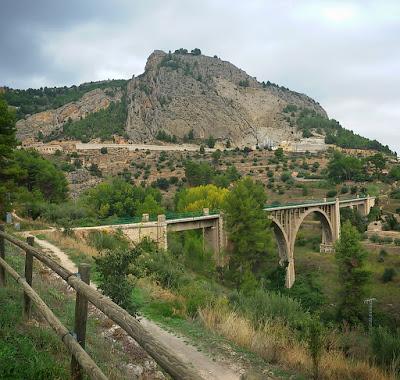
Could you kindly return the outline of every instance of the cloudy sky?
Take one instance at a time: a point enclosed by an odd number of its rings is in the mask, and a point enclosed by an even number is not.
[[[235,64],[260,80],[269,80],[312,97],[321,103],[331,117],[340,121],[342,125],[370,138],[375,138],[400,153],[400,139],[397,134],[400,123],[400,1],[370,0],[350,1],[262,0],[141,0],[0,0],[0,84],[18,88],[79,84],[86,81],[116,78],[129,78],[142,72],[148,55],[155,49],[170,50],[199,47],[204,54],[218,56]]]

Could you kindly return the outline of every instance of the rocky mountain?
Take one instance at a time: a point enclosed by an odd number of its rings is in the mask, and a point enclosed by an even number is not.
[[[127,135],[134,141],[152,141],[160,130],[183,139],[192,129],[195,138],[203,139],[211,136],[225,141],[229,140],[236,145],[252,145],[269,141],[290,140],[301,137],[301,133],[290,122],[282,111],[288,104],[310,109],[327,118],[326,111],[316,102],[307,96],[270,83],[261,83],[232,64],[219,58],[187,53],[182,49],[172,54],[157,50],[149,56],[144,73],[128,82],[127,91],[128,116],[126,126]]]
[[[48,110],[30,115],[16,122],[17,136],[20,140],[25,140],[29,138],[35,138],[39,135],[43,136],[58,135],[62,130],[63,125],[69,121],[73,122],[84,118],[88,115],[107,108],[113,102],[120,101],[123,95],[123,91],[119,88],[106,88],[104,89],[98,88],[84,93],[80,99],[76,101],[68,103],[58,108]]]
[[[193,140],[200,143],[211,136],[221,142],[241,147],[293,141],[305,137],[325,137],[327,143],[347,148],[379,150],[391,154],[389,147],[354,133],[344,128],[335,120],[329,119],[321,105],[309,97],[270,82],[260,82],[232,64],[217,57],[203,56],[197,48],[190,53],[185,49],[180,49],[171,54],[156,50],[148,58],[144,73],[128,81],[116,80],[86,83],[79,86],[22,90],[4,89],[6,100],[17,109],[17,136],[22,140],[38,138],[46,142],[55,139],[72,139],[87,142],[93,139],[108,140],[114,135],[120,135],[135,142],[155,142],[159,140],[174,142]],[[41,112],[30,114],[30,110],[41,110]]]

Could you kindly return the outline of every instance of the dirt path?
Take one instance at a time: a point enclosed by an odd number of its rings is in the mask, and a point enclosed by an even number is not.
[[[194,368],[198,371],[205,380],[239,380],[241,376],[240,368],[234,370],[225,363],[218,363],[203,353],[198,351],[195,347],[186,343],[182,337],[178,337],[167,331],[148,319],[141,317],[140,321],[145,329],[149,331],[154,337],[165,345],[174,353],[185,362],[192,364]],[[35,242],[42,247],[44,251],[53,254],[60,260],[60,264],[70,271],[74,273],[78,271],[76,266],[65,252],[56,246],[45,240],[35,237]],[[30,232],[25,232],[23,236],[29,236]],[[92,282],[90,286],[97,287]]]

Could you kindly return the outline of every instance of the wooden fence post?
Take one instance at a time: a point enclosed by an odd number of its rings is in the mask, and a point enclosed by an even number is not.
[[[77,292],[76,296],[75,315],[75,330],[76,338],[79,344],[85,349],[86,328],[88,308],[88,303],[87,298],[78,292]],[[83,377],[82,369],[77,361],[74,356],[72,356],[71,365],[71,379],[76,380],[81,380]],[[90,284],[90,265],[83,263],[79,265],[79,273],[81,280],[87,284]]]
[[[26,254],[25,257],[25,279],[28,284],[32,287],[33,265],[33,257],[32,253],[28,250],[25,251]],[[31,300],[29,296],[25,293],[24,294],[24,316],[27,320],[31,318]],[[34,244],[34,237],[32,236],[28,236],[27,239],[27,243],[31,246],[35,245]]]
[[[6,276],[4,267],[0,266],[0,287],[5,287],[6,285]],[[5,240],[3,236],[0,236],[0,259],[1,257],[4,261],[5,259]],[[0,230],[1,232],[5,232],[5,228],[4,225],[0,225]]]

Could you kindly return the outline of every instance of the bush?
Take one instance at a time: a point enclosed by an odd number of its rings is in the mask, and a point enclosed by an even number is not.
[[[287,323],[293,327],[300,327],[307,319],[308,321],[309,314],[303,310],[299,302],[277,292],[268,291],[260,288],[250,293],[245,294],[242,292],[231,294],[231,302],[244,314],[250,319],[255,327],[265,324],[270,319],[277,319]]]
[[[337,191],[335,190],[331,190],[327,192],[326,195],[327,198],[331,198],[336,197],[337,193]]]
[[[100,150],[101,154],[107,154],[108,152],[108,151],[107,147],[102,147]]]
[[[128,277],[129,272],[128,270],[129,266],[134,260],[139,253],[136,249],[132,250],[126,249],[118,249],[104,252],[99,256],[95,258],[96,270],[98,274],[98,284],[103,293],[108,296],[116,303],[131,313],[135,313],[136,309],[132,297],[132,292],[134,288],[134,283]]]
[[[385,328],[380,326],[374,329],[371,336],[371,344],[374,356],[378,364],[387,369],[391,369],[393,372],[398,374],[400,370],[400,331],[398,330],[394,333]]]
[[[376,243],[376,244],[380,243],[381,240],[379,236],[375,234],[370,237],[371,242]]]
[[[349,192],[349,188],[346,186],[342,186],[341,190],[340,191],[341,194],[345,194]]]
[[[89,244],[95,247],[98,251],[107,250],[115,250],[122,247],[127,249],[129,245],[121,230],[115,233],[111,233],[104,231],[93,231],[89,233],[88,238]]]
[[[396,274],[396,272],[394,268],[385,268],[381,279],[383,280],[381,281],[385,283],[393,281],[394,278]]]
[[[186,312],[189,317],[195,317],[199,309],[203,307],[212,303],[212,300],[216,299],[215,293],[210,287],[210,282],[205,280],[200,280],[196,281],[193,281],[185,285],[179,289],[179,293],[186,299]]]

